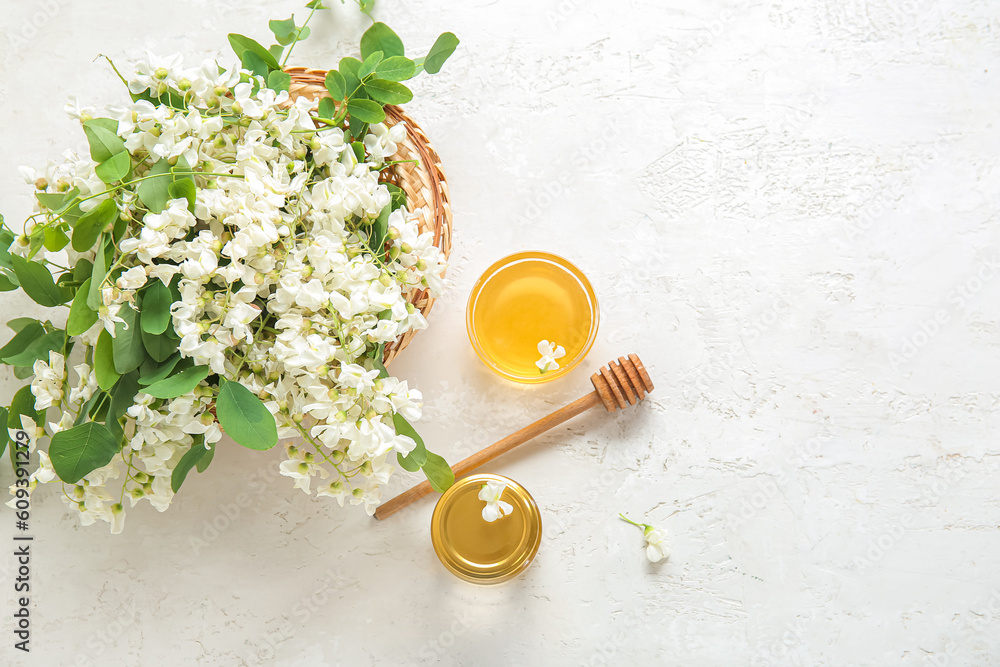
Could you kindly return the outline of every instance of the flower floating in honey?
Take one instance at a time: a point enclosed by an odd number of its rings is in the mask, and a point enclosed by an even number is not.
[[[565,356],[565,350],[562,346],[558,346],[555,342],[551,342],[547,340],[540,340],[537,346],[538,351],[541,356],[539,360],[535,362],[541,373],[544,373],[551,370],[557,370],[560,366],[556,360]]]

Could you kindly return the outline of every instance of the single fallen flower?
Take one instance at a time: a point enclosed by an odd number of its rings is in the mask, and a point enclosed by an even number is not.
[[[504,501],[500,500],[507,486],[505,483],[497,481],[488,481],[483,486],[479,493],[478,498],[486,502],[486,504],[482,511],[483,519],[488,522],[492,522],[508,514],[512,513],[513,509],[512,505]]]
[[[643,536],[646,543],[646,556],[650,562],[658,562],[669,557],[670,553],[670,548],[664,543],[667,536],[666,530],[656,528],[648,524],[635,522],[624,515],[620,513],[620,518],[633,525],[643,529]]]

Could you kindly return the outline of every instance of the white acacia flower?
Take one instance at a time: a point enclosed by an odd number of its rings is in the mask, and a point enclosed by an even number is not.
[[[477,497],[487,503],[482,511],[483,519],[488,522],[493,522],[500,518],[513,512],[513,505],[500,499],[507,487],[507,483],[492,480],[485,482]]]
[[[43,451],[39,450],[38,454],[39,458],[39,467],[30,475],[30,481],[35,481],[43,483],[50,482],[58,478],[56,474],[47,453]]]
[[[31,383],[31,391],[35,398],[35,410],[44,410],[60,403],[63,397],[63,384],[66,374],[65,362],[62,354],[51,350],[47,361],[40,359],[36,360],[33,365],[34,378]]]
[[[280,474],[296,479],[294,488],[301,488],[306,494],[311,494],[310,485],[312,477],[319,474],[320,478],[327,478],[330,474],[327,469],[310,461],[308,462],[302,458],[293,457],[282,462],[279,467]]]
[[[621,513],[620,518],[633,525],[637,526],[643,530],[643,536],[646,544],[645,553],[649,561],[655,563],[660,561],[669,557],[670,553],[670,549],[665,542],[667,535],[666,530],[656,528],[648,524],[640,523],[633,521]]]
[[[336,499],[339,503],[340,507],[344,507],[344,500],[351,495],[351,489],[341,479],[328,484],[324,485],[317,489],[317,497],[330,497]]]
[[[396,124],[389,128],[382,122],[369,126],[369,132],[364,139],[364,143],[366,150],[372,157],[377,165],[381,165],[386,159],[397,153],[397,144],[405,139],[406,135],[405,126],[401,123]]]
[[[70,403],[85,402],[91,398],[98,387],[96,375],[91,367],[84,362],[73,367],[78,377],[77,384],[70,389]]]
[[[551,370],[557,370],[560,366],[556,360],[565,356],[565,351],[563,347],[547,340],[540,340],[537,346],[537,350],[542,357],[535,362],[541,373],[544,373]]]
[[[122,273],[116,282],[117,287],[123,290],[127,289],[134,290],[138,289],[144,285],[147,279],[146,270],[143,266],[135,266]]]

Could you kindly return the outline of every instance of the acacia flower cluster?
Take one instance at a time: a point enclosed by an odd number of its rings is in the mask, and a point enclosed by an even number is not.
[[[66,329],[31,319],[0,353],[5,362],[19,369],[26,358],[34,380],[15,396],[10,418],[51,440],[31,483],[61,483],[65,502],[76,510],[83,524],[105,521],[118,533],[124,524],[125,508],[145,500],[164,512],[190,469],[206,469],[224,432],[250,449],[265,449],[284,439],[285,460],[275,464],[301,490],[363,506],[371,514],[394,467],[386,458],[394,453],[410,471],[433,459],[409,424],[421,417],[421,393],[385,371],[381,362],[384,346],[428,324],[408,298],[417,290],[440,295],[446,263],[430,232],[421,232],[400,188],[391,189],[381,178],[405,133],[403,125],[360,123],[338,107],[302,97],[291,99],[285,83],[246,66],[254,61],[244,54],[243,65],[226,67],[213,59],[188,69],[180,56],[143,59],[126,82],[133,101],[101,115],[71,99],[67,111],[84,125],[92,154],[67,153],[40,170],[21,169],[36,191],[37,207],[21,233],[2,232],[9,244],[11,278],[43,306],[72,302]],[[323,118],[319,110],[340,112],[339,119]],[[46,422],[46,409],[61,416]]]

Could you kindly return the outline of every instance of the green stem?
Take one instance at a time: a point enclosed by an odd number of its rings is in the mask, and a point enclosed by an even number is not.
[[[336,470],[339,475],[345,479],[349,479],[348,475],[341,471],[337,463],[333,462],[323,451],[322,448],[302,426],[301,424],[293,419],[291,419],[292,422],[306,440],[306,441],[310,443],[319,455]]]
[[[70,204],[74,203],[79,204],[117,191],[128,186],[147,180],[163,176],[173,176],[182,175],[226,177],[243,179],[246,176],[235,174],[219,173],[209,172],[181,171],[177,172],[169,171],[159,174],[149,175],[121,183],[117,186],[108,189],[99,193],[82,198],[76,197]],[[62,219],[65,213],[46,220],[45,226]],[[26,220],[31,220],[45,213],[39,213],[31,216]],[[66,206],[68,211],[73,206]]]
[[[409,160],[402,160],[387,162],[384,163],[382,167],[379,168],[379,171],[381,171],[388,167],[398,164],[408,163],[419,164],[419,160],[415,159]]]
[[[301,27],[296,28],[296,38],[289,46],[284,58],[281,63],[281,67],[284,68],[296,44],[301,41],[300,36],[302,32],[308,24],[316,10],[314,7],[310,12],[307,18]]]
[[[113,62],[109,57],[103,54],[98,54],[97,58],[104,58],[109,64],[115,73],[126,87],[128,89],[128,82],[122,75]]]
[[[624,515],[625,514],[619,513],[620,518],[633,525],[642,528],[644,531],[646,528],[646,524],[637,523]]]

